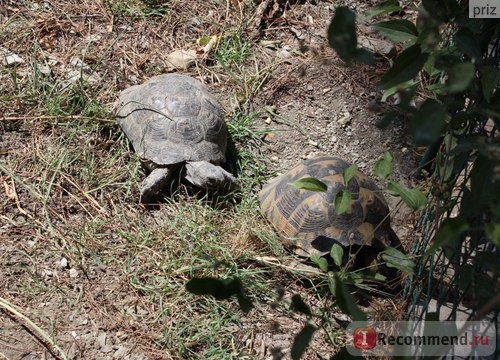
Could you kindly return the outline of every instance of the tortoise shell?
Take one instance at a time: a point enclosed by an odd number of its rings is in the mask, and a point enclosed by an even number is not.
[[[208,161],[215,164],[223,163],[225,159],[227,128],[223,115],[222,109],[207,87],[197,80],[188,76],[177,74],[164,74],[152,78],[145,83],[128,88],[119,95],[118,122],[121,127],[131,142],[137,154],[143,159],[159,165],[169,165],[181,163],[187,161]]]
[[[372,180],[360,171],[349,181],[347,189],[344,184],[343,174],[350,164],[337,157],[323,156],[307,160],[297,165],[287,172],[273,180],[260,191],[259,196],[262,211],[278,231],[283,233],[286,243],[296,248],[298,255],[309,256],[313,253],[323,255],[329,253],[333,244],[337,243],[344,246],[359,245],[366,245],[381,249],[398,241],[397,237],[390,227],[389,208],[381,192]],[[297,180],[308,177],[317,178],[327,185],[327,192],[316,192],[296,188],[289,184]],[[345,213],[337,216],[334,206],[336,194],[343,189],[351,193],[352,199],[349,207]]]

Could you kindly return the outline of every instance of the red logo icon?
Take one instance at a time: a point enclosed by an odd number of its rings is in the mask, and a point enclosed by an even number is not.
[[[359,327],[361,328],[356,328],[353,335],[354,343],[355,348],[360,349],[373,349],[376,345],[376,341],[377,335],[375,330],[371,327]]]

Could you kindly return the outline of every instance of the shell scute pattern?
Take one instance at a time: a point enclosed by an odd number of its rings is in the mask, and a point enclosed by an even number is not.
[[[166,74],[152,78],[143,84],[130,87],[122,92],[120,96],[120,105],[118,113],[118,122],[129,139],[138,155],[143,159],[159,165],[170,165],[190,161],[198,161],[203,160],[218,164],[225,162],[225,154],[227,139],[227,129],[222,110],[213,96],[205,86],[197,80],[187,76],[176,74]]]
[[[351,165],[336,157],[323,156],[307,160],[293,168],[288,172],[278,177],[265,186],[259,194],[259,198],[263,212],[275,227],[284,234],[288,244],[294,246],[299,254],[310,255],[313,251],[322,254],[328,253],[335,242],[345,246],[354,245],[367,245],[382,248],[389,245],[392,238],[389,216],[389,210],[384,198],[377,186],[366,175],[359,171],[348,184],[347,189],[352,194],[352,200],[346,212],[340,215],[336,214],[334,204],[336,194],[345,188],[344,184],[343,171]],[[289,184],[304,177],[311,177],[319,179],[327,185],[327,192],[314,192],[295,188]]]

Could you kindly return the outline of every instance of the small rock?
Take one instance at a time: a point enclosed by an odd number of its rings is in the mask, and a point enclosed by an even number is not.
[[[191,18],[188,22],[188,24],[194,27],[197,27],[202,25],[202,22],[198,17],[195,17]]]
[[[65,87],[68,86],[75,84],[80,80],[82,80],[90,84],[94,84],[100,81],[100,79],[97,75],[91,74],[93,75],[88,75],[79,70],[71,70],[66,73]]]
[[[0,48],[0,56],[2,60],[2,64],[5,66],[13,66],[18,65],[24,63],[24,60],[16,54],[4,48]]]
[[[271,124],[272,122],[272,121],[271,117],[267,117],[265,121],[263,121],[267,124]]]
[[[148,311],[142,308],[134,306],[129,306],[131,307],[126,307],[125,310],[128,315],[130,315],[136,319],[142,318],[148,314]]]
[[[304,40],[305,38],[305,36],[302,30],[296,29],[292,27],[290,29],[294,34],[298,40]]]
[[[310,159],[316,156],[316,152],[312,151],[314,152],[311,152],[307,154],[301,156],[301,158],[305,160]]]
[[[317,146],[319,145],[317,141],[309,140],[308,139],[308,144],[315,147],[319,147]]]
[[[403,147],[401,150],[402,153],[405,154],[409,151],[408,150],[406,147]]]
[[[100,40],[101,40],[102,37],[100,35],[96,34],[92,34],[88,36],[85,39],[86,42],[96,42]]]
[[[124,332],[120,331],[118,331],[115,335],[117,339],[121,340],[122,341],[127,339],[128,338],[128,334]]]
[[[78,270],[74,269],[76,268],[72,268],[69,270],[69,274],[70,278],[76,278],[78,275]]]
[[[358,44],[367,49],[373,52],[384,56],[391,57],[395,56],[397,51],[395,46],[391,42],[384,40],[359,36],[358,39]]]
[[[19,224],[25,223],[27,219],[26,218],[24,215],[16,215],[13,220],[15,220],[13,221]]]
[[[88,66],[84,61],[77,57],[72,57],[74,58],[71,58],[69,65],[75,68],[80,69],[84,69],[88,68]]]
[[[342,323],[349,323],[351,321],[348,315],[347,315],[343,313],[337,313],[335,317],[335,319],[338,323],[340,321]]]
[[[52,54],[49,54],[47,57],[47,64],[50,66],[54,66],[62,62],[58,57]]]
[[[96,340],[97,343],[100,349],[104,347],[106,344],[106,340],[107,334],[104,332],[100,332]]]
[[[276,156],[273,156],[269,159],[272,159],[270,160],[276,163],[279,161],[279,158]]]
[[[63,268],[67,268],[68,266],[68,261],[64,256],[59,262],[59,267]]]
[[[283,59],[287,59],[292,57],[292,54],[289,48],[289,47],[284,46],[286,47],[281,48],[283,49],[278,50],[276,54],[278,58]]]
[[[338,119],[337,122],[338,123],[341,125],[345,125],[349,123],[350,123],[351,119],[350,113],[346,111],[346,112],[343,113],[343,116]]]
[[[36,70],[40,73],[44,75],[49,76],[52,72],[52,71],[49,65],[41,64],[36,64]]]
[[[275,141],[277,137],[275,133],[268,133],[267,135],[266,133],[264,140],[267,141]]]
[[[43,272],[46,277],[51,277],[53,276],[53,272],[49,270],[44,270]]]
[[[109,345],[111,344],[107,344],[105,345],[99,350],[103,353],[108,353],[112,351],[113,351],[113,346]]]
[[[197,58],[197,54],[195,50],[175,50],[166,56],[165,61],[167,64],[167,70],[171,70],[180,69],[184,70],[194,64]]]
[[[129,350],[127,347],[120,345],[119,345],[117,350],[114,352],[113,357],[115,359],[121,359],[126,355]]]
[[[80,358],[80,350],[78,346],[77,347],[75,343],[74,344],[73,343],[67,351],[66,349],[66,358],[71,359],[76,359]]]
[[[261,40],[260,43],[263,46],[267,48],[274,49],[276,49],[280,42],[275,40]]]

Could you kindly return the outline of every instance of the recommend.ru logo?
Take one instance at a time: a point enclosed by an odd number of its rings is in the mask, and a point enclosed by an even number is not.
[[[468,322],[464,321],[385,321],[383,322],[353,322],[347,327],[349,349],[354,356],[358,351],[367,356],[411,356],[415,357],[432,356],[490,356],[496,351],[497,333],[494,323],[487,321]]]

